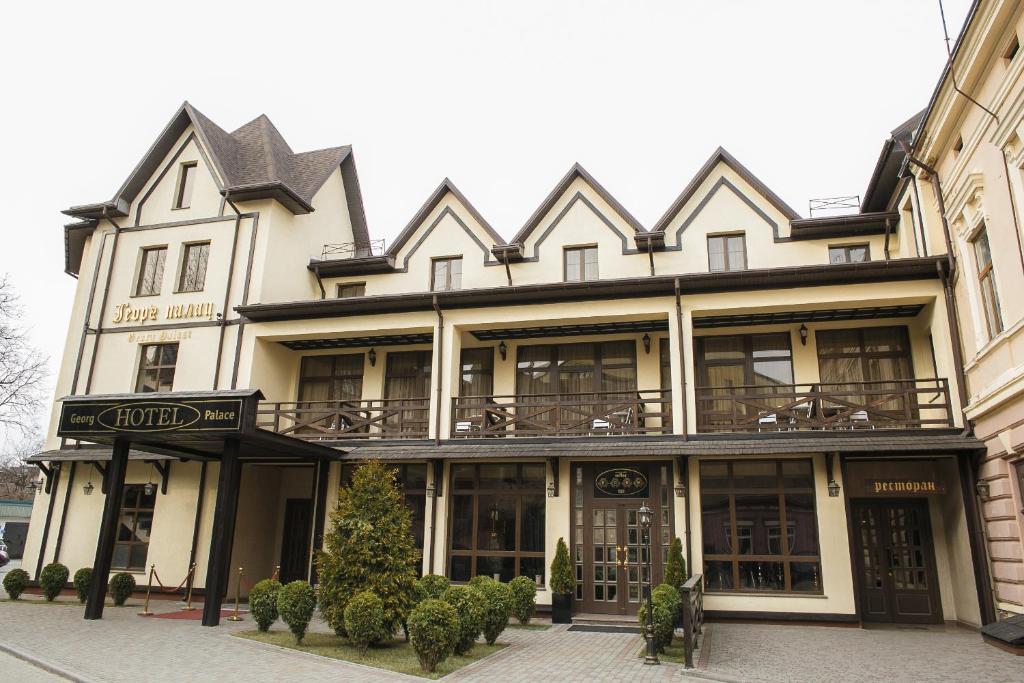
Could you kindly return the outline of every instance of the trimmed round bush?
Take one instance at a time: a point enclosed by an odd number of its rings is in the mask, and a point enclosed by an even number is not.
[[[280,617],[285,622],[296,639],[297,645],[301,643],[313,614],[316,604],[316,595],[314,590],[307,581],[297,580],[283,586],[279,591],[277,599],[277,607]]]
[[[453,586],[445,591],[442,600],[454,608],[458,617],[458,632],[454,652],[459,655],[467,654],[471,650],[482,631],[484,616],[487,604],[484,595],[477,589],[467,586]]]
[[[134,576],[125,572],[121,572],[114,575],[110,580],[109,587],[112,598],[115,606],[123,606],[127,600],[132,594],[136,586],[136,582]]]
[[[30,577],[26,571],[20,568],[16,568],[6,573],[3,580],[3,586],[8,595],[11,600],[18,600],[27,585]]]
[[[76,571],[73,578],[73,584],[80,603],[85,603],[88,597],[88,593],[91,585],[93,572],[92,568],[88,567],[83,567]]]
[[[274,579],[264,579],[255,584],[249,593],[248,600],[249,609],[260,631],[264,632],[268,631],[270,627],[279,617],[277,605],[278,593],[282,587],[281,583]]]
[[[653,600],[653,614],[655,642],[659,652],[663,652],[666,646],[670,644],[674,635],[675,619],[670,606],[664,601]],[[638,619],[642,632],[646,634],[647,616],[647,602],[645,599],[639,606]]]
[[[69,571],[65,565],[58,563],[50,563],[43,568],[40,574],[39,580],[40,586],[47,601],[52,601],[57,597],[68,581]]]
[[[495,580],[491,576],[485,575],[477,575],[470,580],[468,584],[471,587],[475,588],[479,588],[483,585],[489,583],[493,583]]]
[[[662,583],[654,588],[652,592],[652,598],[655,604],[661,603],[668,607],[672,613],[677,624],[681,610],[681,596],[678,590],[673,586],[667,583]]]
[[[534,614],[536,607],[536,583],[527,576],[520,576],[513,579],[509,584],[511,603],[511,613],[516,617],[520,624],[527,625]]]
[[[443,595],[450,585],[449,578],[439,575],[429,574],[422,577],[416,581],[414,589],[414,598],[417,603],[429,598],[438,599],[442,599]]]
[[[343,613],[345,628],[351,642],[363,654],[370,645],[385,639],[389,635],[386,631],[383,603],[379,597],[371,591],[362,591],[351,598],[348,602]]]
[[[483,627],[483,634],[488,645],[493,645],[498,637],[507,626],[511,607],[511,592],[508,585],[491,579],[487,581],[479,582],[475,589],[482,593],[486,603]]]
[[[428,673],[434,672],[437,666],[454,652],[459,626],[459,621],[455,608],[441,600],[428,598],[415,607],[409,616],[408,621],[410,640],[419,660],[422,670]]]

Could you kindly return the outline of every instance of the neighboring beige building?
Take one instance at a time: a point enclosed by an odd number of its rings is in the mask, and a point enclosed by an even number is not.
[[[904,161],[905,185],[893,197],[889,209],[904,211],[920,206],[926,225],[939,226],[946,219],[955,260],[955,296],[960,320],[968,394],[966,413],[977,437],[985,442],[987,452],[978,460],[981,504],[994,601],[1002,615],[1024,612],[1024,364],[1024,254],[1021,231],[1024,200],[1024,55],[1020,49],[1024,28],[1024,5],[1010,1],[976,2],[947,67],[926,110],[919,116],[920,124],[911,148],[915,161]],[[941,241],[928,242],[931,253],[946,251]],[[941,187],[942,204],[937,200],[936,187]]]
[[[66,269],[79,279],[46,452],[34,458],[48,474],[35,510],[24,565],[32,571],[55,559],[72,567],[111,564],[143,576],[150,564],[169,583],[197,564],[196,585],[208,593],[206,623],[215,625],[229,567],[244,567],[248,577],[316,578],[311,552],[321,546],[325,517],[354,463],[373,457],[397,465],[423,554],[422,569],[464,581],[476,574],[534,577],[548,606],[547,574],[559,537],[567,539],[576,569],[575,612],[635,614],[644,577],[636,512],[642,500],[654,507],[653,579],[658,582],[669,540],[683,538],[688,568],[703,576],[707,614],[718,618],[981,623],[992,620],[971,460],[984,445],[965,432],[957,327],[945,284],[950,273],[941,224],[911,211],[879,209],[843,217],[803,218],[727,152],[719,148],[649,230],[582,168],[574,165],[511,240],[506,241],[448,179],[443,181],[387,249],[368,234],[350,147],[295,154],[264,116],[229,134],[185,104],[111,201],[68,209]],[[896,194],[900,179],[881,167],[872,192]]]

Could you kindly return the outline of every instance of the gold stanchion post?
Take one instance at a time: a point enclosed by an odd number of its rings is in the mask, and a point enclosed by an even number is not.
[[[181,608],[182,611],[192,611],[196,609],[192,604],[192,599],[193,585],[196,565],[194,562],[189,569],[186,605]]]
[[[228,617],[228,621],[238,622],[244,620],[239,614],[240,589],[243,573],[243,568],[238,568],[238,578],[236,584],[234,612],[232,616]]]
[[[144,610],[138,614],[141,616],[152,616],[152,613],[149,609],[150,598],[155,568],[155,564],[151,564],[148,581],[144,606]]]

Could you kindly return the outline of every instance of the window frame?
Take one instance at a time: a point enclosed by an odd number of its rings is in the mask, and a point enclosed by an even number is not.
[[[445,291],[454,291],[461,290],[462,286],[462,271],[463,255],[456,256],[434,257],[431,260],[430,291],[434,292]],[[437,287],[437,264],[443,262],[447,263],[447,267],[445,271],[445,287]],[[457,261],[459,266],[457,279],[452,276],[452,265]]]
[[[596,281],[600,279],[599,258],[598,245],[597,244],[585,245],[569,246],[563,247],[563,281],[568,282],[581,282]],[[570,279],[569,253],[579,253],[578,272]],[[587,270],[587,258],[589,254],[593,254],[594,277],[588,278],[586,274]]]
[[[144,490],[144,484],[125,484],[122,496],[122,500],[119,512],[119,520],[123,520],[127,513],[132,515],[131,540],[125,541],[115,540],[114,549],[111,560],[111,568],[137,572],[145,570],[148,551],[149,541],[135,541],[140,513],[148,513],[150,517],[150,532],[155,515],[155,508],[157,493],[155,488],[152,496],[152,507],[143,507],[142,502],[151,496],[146,496]],[[146,553],[140,566],[132,565],[131,560],[133,548],[145,546]],[[126,563],[122,565],[118,564],[116,560],[118,546],[126,546],[128,550]],[[136,503],[135,507],[128,507],[129,492],[137,491]]]
[[[336,286],[336,298],[358,298],[366,296],[366,281],[361,282],[350,282],[338,283]],[[354,288],[361,291],[357,294],[350,294],[346,295],[342,292],[348,288]]]
[[[740,272],[748,269],[749,263],[746,246],[745,232],[733,232],[725,233],[711,234],[707,235],[707,251],[709,272],[713,273],[728,272]],[[723,245],[724,269],[716,269],[712,267],[711,253],[711,245],[713,240],[721,240]],[[732,267],[729,246],[729,241],[735,238],[740,238],[742,246],[742,265],[739,267]]]
[[[139,297],[159,296],[162,291],[162,282],[164,278],[168,245],[164,244],[141,247],[139,252],[137,272],[132,296]],[[158,262],[154,269],[154,275],[152,279],[152,291],[146,291],[143,287],[146,279],[147,267],[150,253],[162,253],[162,255],[158,256]]]
[[[970,241],[973,250],[979,290],[980,302],[988,335],[990,340],[996,337],[1005,330],[996,280],[991,245],[987,232],[987,225],[983,222],[980,228]],[[987,263],[982,264],[979,246],[983,239],[988,256]]]
[[[822,568],[821,527],[818,510],[816,473],[813,458],[761,459],[705,459],[698,464],[698,482],[701,498],[701,523],[702,535],[706,532],[704,520],[704,506],[707,495],[726,495],[729,512],[729,524],[728,553],[701,553],[702,572],[708,576],[706,565],[708,561],[732,562],[732,588],[705,589],[708,594],[783,595],[824,595],[824,588]],[[788,534],[779,533],[777,539],[781,546],[779,553],[756,554],[739,552],[737,514],[737,495],[752,495],[765,496],[773,493],[778,496],[779,504],[777,529],[790,528],[787,512],[786,495],[809,495],[813,505],[814,535],[816,554],[793,555]],[[783,563],[783,590],[761,590],[741,587],[740,570],[739,566],[741,562]],[[774,463],[776,470],[776,483],[774,488],[738,488],[733,468],[737,463],[746,464]],[[817,591],[793,591],[792,586],[792,575],[791,566],[795,563],[816,563],[818,567]],[[782,463],[802,462],[810,465],[811,488],[786,486]],[[727,485],[723,488],[705,486],[702,467],[707,464],[725,464],[727,468]]]
[[[191,208],[191,201],[195,183],[196,175],[198,171],[198,161],[189,161],[180,163],[172,210],[186,209]]]
[[[205,281],[208,270],[211,240],[200,240],[202,241],[189,242],[183,243],[181,249],[181,260],[175,293],[195,293],[204,291],[205,287]],[[202,261],[202,270],[200,276],[197,269],[196,281],[190,289],[186,287],[186,278],[188,274],[189,266],[189,257],[193,249],[200,249],[205,247],[205,256]]]
[[[909,382],[916,379],[916,373],[909,329],[906,325],[884,325],[858,328],[832,328],[815,331],[815,343],[819,373],[819,377],[823,377],[822,360],[858,359],[863,380],[848,380],[839,384],[862,382]],[[874,359],[891,359],[904,360],[909,370],[909,377],[883,380],[870,380],[870,361]],[[831,333],[841,332],[853,332],[858,336],[859,351],[854,352],[823,352],[821,338]],[[903,351],[867,351],[865,332],[869,329],[874,332],[887,329],[893,333],[893,339],[903,344]]]
[[[828,261],[830,265],[838,265],[858,263],[866,263],[871,261],[871,256],[870,243],[859,243],[855,244],[850,244],[828,245]],[[865,253],[865,258],[861,261],[855,261],[851,260],[851,251],[855,249],[864,249]],[[832,261],[832,253],[840,250],[843,254],[843,260],[838,262]]]
[[[172,391],[177,362],[180,352],[180,346],[178,342],[166,342],[162,343],[144,344],[140,345],[140,358],[136,374],[135,393],[154,393],[160,391],[160,385],[159,378],[161,371],[170,368],[171,370],[171,387],[166,391]],[[153,391],[145,391],[142,387],[143,377],[144,373],[149,370],[155,370],[157,378],[157,388]],[[163,349],[167,347],[175,347],[175,362],[171,364],[162,363],[163,357]],[[151,366],[146,363],[147,348],[154,347],[159,348],[157,363]]]

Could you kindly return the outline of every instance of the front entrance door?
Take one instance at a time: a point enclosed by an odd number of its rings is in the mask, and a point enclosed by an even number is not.
[[[942,617],[927,503],[923,501],[887,501],[855,501],[850,503],[854,521],[857,559],[857,579],[861,594],[862,620],[874,622],[941,623]]]
[[[627,615],[636,614],[648,579],[647,557],[639,523],[639,509],[644,501],[652,508],[654,521],[651,532],[652,564],[655,586],[661,581],[665,546],[671,536],[670,500],[667,483],[662,483],[663,467],[671,474],[671,466],[660,463],[620,466],[573,464],[575,483],[574,489],[575,529],[576,612]],[[630,477],[629,485],[634,491],[619,494],[622,485],[614,485],[616,478]]]
[[[287,499],[285,507],[285,514],[280,567],[280,580],[282,584],[297,580],[307,580],[312,514],[312,501],[308,499]]]

